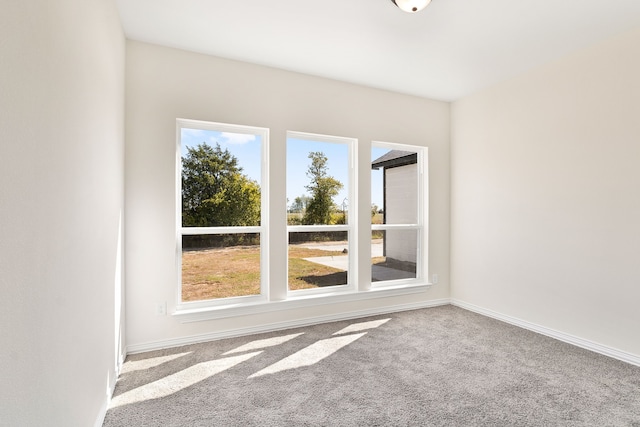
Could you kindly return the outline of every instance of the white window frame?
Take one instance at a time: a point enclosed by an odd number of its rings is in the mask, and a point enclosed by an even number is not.
[[[287,131],[286,138],[287,147],[291,139],[346,145],[348,150],[348,188],[347,195],[349,202],[349,211],[347,217],[347,224],[333,225],[287,225],[287,243],[291,232],[318,232],[347,231],[348,241],[348,258],[347,283],[343,285],[330,286],[325,288],[321,288],[297,290],[291,290],[287,280],[287,299],[304,298],[316,295],[338,294],[357,291],[358,276],[357,267],[357,190],[358,184],[356,180],[357,174],[357,166],[356,157],[354,152],[357,142],[356,138],[333,136],[294,131]],[[287,278],[289,269],[288,245],[287,247]]]
[[[418,224],[369,225],[358,222],[358,207],[366,206],[365,200],[359,200],[358,190],[363,191],[362,196],[370,201],[371,187],[358,179],[358,156],[364,156],[363,150],[368,150],[366,158],[371,159],[371,144],[358,144],[356,138],[340,137],[302,132],[288,131],[285,138],[305,139],[321,142],[347,143],[349,156],[349,212],[347,224],[327,226],[319,225],[286,226],[286,235],[277,236],[276,242],[288,245],[289,232],[345,231],[349,233],[349,261],[347,285],[322,288],[290,291],[286,273],[284,282],[270,282],[269,261],[269,208],[270,194],[268,182],[269,174],[269,129],[263,128],[184,119],[177,119],[176,182],[176,263],[177,267],[176,306],[172,314],[182,323],[195,322],[295,309],[304,309],[326,305],[340,304],[422,293],[433,285],[427,280],[428,266],[428,151],[427,147],[375,141],[374,146],[392,149],[404,149],[418,153],[419,177]],[[257,227],[182,227],[181,169],[180,131],[182,127],[194,129],[219,130],[237,133],[259,134],[262,138],[261,226]],[[234,297],[190,302],[181,302],[182,240],[183,233],[190,234],[260,233],[261,245],[261,294],[254,296]],[[370,258],[366,265],[358,264],[358,232],[363,233],[367,229],[369,243],[372,230],[377,228],[384,229],[419,228],[419,248],[416,278],[410,279],[359,284],[359,273],[367,277],[366,270],[371,268]],[[286,222],[287,203],[283,204],[282,214],[272,220]],[[285,260],[273,259],[278,266],[285,264],[288,272],[288,249],[284,252]],[[364,246],[359,249],[370,254],[370,243],[368,249]],[[300,322],[294,322],[290,326],[300,326]],[[366,164],[370,171],[370,159]]]
[[[176,311],[191,311],[210,307],[233,306],[241,306],[269,301],[269,261],[268,256],[269,192],[268,177],[269,129],[258,127],[203,121],[184,119],[176,119],[176,259],[177,280],[176,293]],[[181,133],[182,129],[197,129],[242,134],[259,135],[261,139],[261,221],[259,226],[201,227],[182,227],[182,203],[181,180],[182,172]],[[182,300],[182,237],[186,235],[205,235],[244,234],[253,233],[260,235],[260,294],[255,295],[212,299],[186,302]]]
[[[417,223],[413,224],[371,224],[371,231],[417,230],[416,267],[416,278],[391,280],[375,282],[371,281],[371,289],[404,286],[414,284],[424,283],[428,281],[426,277],[428,273],[428,214],[429,210],[428,201],[428,175],[427,171],[428,157],[428,147],[377,141],[372,141],[372,148],[380,148],[392,150],[400,150],[413,152],[417,153]]]

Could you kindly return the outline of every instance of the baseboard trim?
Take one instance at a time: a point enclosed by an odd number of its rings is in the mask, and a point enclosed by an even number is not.
[[[93,427],[101,427],[103,426],[106,415],[106,413],[108,409],[109,399],[107,398],[106,397],[101,407]]]
[[[131,345],[127,346],[127,354],[132,354],[163,349],[198,343],[259,333],[270,332],[344,320],[354,319],[376,315],[434,307],[448,305],[450,304],[450,298],[441,299],[373,308],[365,310],[353,311],[329,315],[307,318],[256,326],[189,336],[180,338]]]
[[[101,427],[103,426],[107,411],[112,397],[115,390],[116,381],[114,381],[113,384],[110,384],[99,412],[95,422],[94,427]]]
[[[108,384],[108,389],[105,398],[97,416],[95,422],[94,427],[102,427],[112,398],[116,387],[117,380],[122,369],[123,364],[126,357],[126,353],[120,352],[118,355],[118,359],[116,362],[115,376],[115,380],[110,384]]]
[[[558,331],[491,310],[484,308],[456,299],[451,299],[451,305],[508,323],[561,341],[628,363],[633,365],[640,366],[640,356],[629,353],[588,340]]]

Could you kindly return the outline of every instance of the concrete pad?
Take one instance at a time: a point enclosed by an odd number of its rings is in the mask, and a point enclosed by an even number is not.
[[[341,252],[345,249],[348,249],[348,242],[336,242],[332,244],[316,243],[310,243],[300,244],[300,246],[308,249],[312,249],[328,251],[336,251]],[[383,244],[380,242],[376,242],[371,244],[372,257],[383,257]]]
[[[415,278],[415,273],[407,272],[408,271],[394,269],[382,266],[372,265],[372,279],[375,281],[382,281],[393,280],[408,279]]]
[[[332,256],[318,257],[304,258],[304,260],[315,263],[335,268],[344,271],[348,271],[348,254],[343,256]]]
[[[325,243],[319,242],[321,243],[303,243],[298,246],[309,249],[329,251],[336,251],[341,252],[345,249],[348,249],[348,242],[339,242]]]
[[[375,281],[380,281],[395,280],[415,278],[415,273],[390,268],[382,266],[372,265],[372,279]],[[344,271],[348,271],[348,255],[342,256],[333,256],[319,257],[303,258],[307,261],[338,269]]]

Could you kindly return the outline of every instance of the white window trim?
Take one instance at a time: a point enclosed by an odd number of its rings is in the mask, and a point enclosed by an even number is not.
[[[371,231],[378,230],[382,231],[389,230],[417,230],[418,234],[417,239],[416,257],[417,261],[415,278],[392,280],[371,283],[371,289],[407,286],[407,285],[428,283],[427,275],[429,270],[428,267],[428,223],[429,204],[428,189],[429,189],[427,168],[428,160],[428,147],[377,141],[372,141],[372,147],[394,150],[399,150],[417,152],[417,165],[418,169],[417,184],[417,216],[418,222],[415,224],[371,224]]]
[[[423,293],[429,290],[432,285],[428,283],[419,283],[395,285],[360,291],[329,293],[310,295],[298,295],[290,297],[286,300],[257,303],[248,303],[240,302],[223,306],[201,308],[183,309],[172,314],[182,323],[186,323],[227,318],[296,309],[316,307],[320,305],[327,305],[361,301],[406,295]]]
[[[269,286],[268,282],[269,274],[268,238],[269,210],[269,166],[268,162],[269,146],[269,129],[258,127],[184,119],[178,118],[176,122],[176,260],[177,283],[175,298],[176,303],[175,308],[176,313],[220,307],[244,306],[249,304],[264,303],[269,300]],[[260,184],[261,196],[261,221],[259,226],[231,227],[182,227],[182,201],[181,186],[182,166],[181,143],[181,132],[182,128],[197,129],[255,135],[261,136],[261,180]],[[244,233],[255,233],[260,235],[260,295],[255,295],[205,300],[182,302],[182,235],[230,234],[242,234]]]
[[[275,290],[276,284],[268,283],[269,277],[268,235],[269,229],[269,129],[256,127],[183,119],[177,119],[176,176],[176,262],[177,269],[176,305],[172,315],[182,323],[210,320],[318,306],[328,304],[337,304],[406,295],[424,293],[433,285],[427,281],[428,263],[428,177],[426,172],[429,150],[425,147],[392,143],[374,142],[375,146],[418,151],[420,194],[422,198],[418,203],[420,224],[406,224],[372,225],[371,229],[419,229],[419,260],[417,279],[377,282],[366,288],[358,288],[357,231],[360,226],[356,224],[358,200],[357,163],[357,139],[299,132],[287,132],[287,138],[308,139],[315,141],[343,143],[350,140],[349,155],[349,197],[350,203],[349,224],[329,226],[287,226],[287,240],[289,231],[349,231],[349,285],[331,287],[319,291],[314,289],[308,290],[289,291],[286,283],[287,292],[285,300],[271,300],[269,287]],[[249,227],[182,227],[181,220],[181,128],[196,128],[237,133],[258,134],[262,136],[261,226]],[[261,243],[261,295],[215,299],[211,300],[188,302],[181,302],[182,235],[209,234],[226,234],[231,233],[260,233]]]
[[[287,241],[291,232],[317,232],[348,231],[348,258],[347,283],[343,285],[332,286],[324,288],[297,290],[291,290],[287,282],[287,299],[304,298],[311,296],[332,295],[356,291],[358,282],[357,245],[357,226],[356,222],[357,214],[357,164],[355,150],[357,143],[357,138],[333,136],[294,131],[287,131],[286,140],[289,145],[289,139],[304,140],[316,142],[346,145],[348,150],[348,188],[347,195],[349,202],[349,212],[347,218],[347,224],[333,225],[301,225],[287,226]],[[289,268],[288,261],[288,249],[287,252],[287,273]]]

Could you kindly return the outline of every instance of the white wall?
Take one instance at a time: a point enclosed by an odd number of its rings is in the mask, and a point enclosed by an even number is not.
[[[128,42],[127,51],[126,199],[127,235],[127,345],[136,346],[215,332],[366,309],[448,297],[449,157],[449,104],[412,97],[294,73],[136,42]],[[175,118],[186,118],[271,128],[271,189],[273,197],[282,203],[270,206],[270,234],[271,280],[286,280],[285,262],[286,246],[286,207],[284,164],[286,130],[292,130],[357,138],[360,165],[359,177],[364,186],[370,182],[370,142],[374,140],[429,146],[431,189],[431,215],[430,268],[442,278],[441,283],[424,293],[388,299],[338,305],[184,324],[172,316],[155,316],[155,303],[167,301],[169,313],[175,306],[176,267],[175,257]],[[361,244],[369,238],[370,202],[366,196],[360,200]],[[369,253],[360,253],[361,273],[370,280]]]
[[[640,79],[640,30],[636,30],[455,102],[452,109],[452,298],[634,355],[640,355],[640,260]]]
[[[119,348],[122,344],[121,311],[121,224],[123,204],[124,138],[124,39],[115,8],[111,0],[2,1],[0,17],[0,283],[0,343],[0,426],[92,426],[99,422],[107,400],[107,390],[114,385]]]

